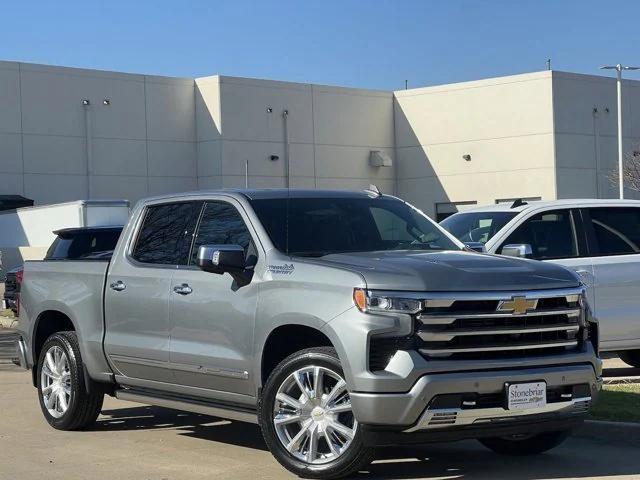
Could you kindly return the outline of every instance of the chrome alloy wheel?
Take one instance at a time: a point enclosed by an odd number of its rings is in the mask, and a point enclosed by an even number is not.
[[[309,464],[323,464],[335,460],[347,451],[356,433],[357,423],[353,414],[351,403],[345,380],[337,373],[327,368],[318,366],[309,366],[297,370],[287,377],[279,388],[275,399],[273,421],[278,438],[287,451],[296,458]]]
[[[41,371],[41,390],[44,404],[49,414],[55,418],[59,418],[63,416],[68,409],[71,397],[71,386],[70,365],[67,355],[61,347],[54,345],[45,353],[45,357]]]

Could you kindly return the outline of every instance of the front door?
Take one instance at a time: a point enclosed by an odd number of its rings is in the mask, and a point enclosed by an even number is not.
[[[145,381],[173,382],[173,376],[169,364],[169,303],[171,287],[171,278],[178,265],[186,261],[193,231],[189,225],[195,210],[199,210],[200,203],[182,202],[147,206],[143,212],[140,227],[131,244],[119,250],[112,260],[105,295],[105,315],[106,331],[104,343],[106,353],[117,374]]]
[[[243,246],[248,261],[254,264],[258,261],[258,255],[247,218],[241,206],[232,200],[209,200],[204,204],[191,251],[189,264],[175,271],[172,280],[170,311],[171,324],[170,343],[170,360],[177,384],[239,394],[251,395],[255,393],[250,377],[252,370],[253,338],[258,286],[255,280],[240,288],[229,274],[215,274],[202,271],[195,266],[199,245],[230,244]]]
[[[586,242],[582,225],[582,219],[577,211],[568,209],[557,209],[537,213],[528,218],[510,234],[498,249],[497,253],[501,253],[502,247],[509,244],[526,244],[531,245],[532,251],[530,258],[559,264],[576,272],[587,289],[587,300],[592,308],[595,302],[593,269],[591,260],[588,256]]]

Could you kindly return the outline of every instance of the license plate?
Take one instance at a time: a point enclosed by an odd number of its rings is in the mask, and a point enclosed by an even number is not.
[[[532,383],[517,383],[508,385],[507,392],[507,408],[510,410],[520,410],[536,408],[541,408],[546,406],[546,382],[534,382]]]

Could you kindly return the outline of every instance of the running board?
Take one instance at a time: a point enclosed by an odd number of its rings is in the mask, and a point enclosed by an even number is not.
[[[178,410],[218,417],[225,419],[256,424],[258,423],[257,416],[255,412],[234,409],[226,406],[223,407],[216,404],[205,401],[193,400],[195,401],[180,400],[142,393],[131,390],[116,390],[115,397],[121,400],[129,401],[163,407]]]

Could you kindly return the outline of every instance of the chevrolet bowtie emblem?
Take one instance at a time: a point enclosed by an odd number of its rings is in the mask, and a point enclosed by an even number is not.
[[[522,296],[513,297],[511,300],[503,300],[498,304],[497,311],[511,312],[514,314],[524,314],[531,310],[535,310],[537,306],[538,300],[536,299],[528,299]]]

